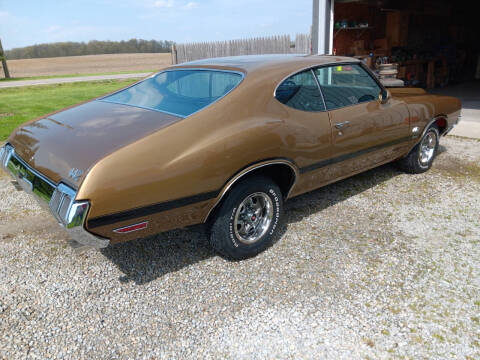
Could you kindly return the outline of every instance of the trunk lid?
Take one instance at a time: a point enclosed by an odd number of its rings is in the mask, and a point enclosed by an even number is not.
[[[98,161],[116,150],[129,144],[145,136],[182,119],[176,116],[148,109],[106,102],[97,100],[80,105],[27,124],[17,129],[7,141],[14,147],[16,153],[29,165],[57,184],[61,181],[76,187],[80,184],[90,167]]]

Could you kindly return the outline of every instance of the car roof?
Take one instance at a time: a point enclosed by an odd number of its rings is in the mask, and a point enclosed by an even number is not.
[[[253,55],[237,56],[213,58],[197,60],[172,66],[170,69],[179,68],[212,68],[230,70],[234,70],[244,72],[252,72],[275,68],[279,70],[281,69],[288,72],[290,70],[293,72],[300,69],[313,66],[340,63],[349,62],[359,62],[359,60],[354,58],[328,55],[315,55],[293,54],[269,54],[267,55]]]

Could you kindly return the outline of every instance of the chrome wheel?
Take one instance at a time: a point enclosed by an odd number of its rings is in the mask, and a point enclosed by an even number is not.
[[[420,144],[419,155],[419,161],[422,166],[427,166],[433,157],[436,149],[437,143],[437,137],[436,135],[433,131],[429,131],[422,140]]]
[[[235,234],[239,241],[246,244],[252,244],[262,238],[268,230],[272,222],[274,210],[272,199],[265,193],[261,192],[257,192],[250,195],[243,200],[236,210],[234,220],[234,228]]]

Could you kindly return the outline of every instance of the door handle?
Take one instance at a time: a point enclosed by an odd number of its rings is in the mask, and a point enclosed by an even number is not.
[[[341,129],[348,126],[350,123],[349,121],[345,121],[345,122],[336,123],[335,126],[337,129]]]

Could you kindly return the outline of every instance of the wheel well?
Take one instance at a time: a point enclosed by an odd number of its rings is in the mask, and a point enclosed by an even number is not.
[[[296,180],[296,173],[293,168],[288,165],[284,164],[273,164],[269,165],[266,165],[253,170],[239,177],[225,193],[221,199],[211,210],[206,219],[207,223],[212,217],[223,202],[227,193],[239,182],[244,181],[252,177],[259,176],[264,176],[269,178],[278,185],[280,189],[285,200],[294,184]]]
[[[239,179],[243,181],[244,180],[256,176],[264,176],[269,178],[278,185],[285,200],[289,192],[294,184],[296,179],[296,175],[294,170],[290,166],[283,164],[272,164],[255,169]]]

